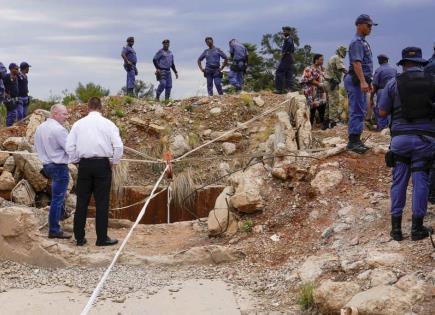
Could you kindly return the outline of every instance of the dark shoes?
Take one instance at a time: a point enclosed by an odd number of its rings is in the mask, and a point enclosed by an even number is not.
[[[69,239],[73,236],[71,235],[66,233],[62,231],[63,232],[55,233],[49,233],[48,238],[53,239],[55,238],[60,239]]]
[[[392,228],[390,234],[393,240],[398,241],[402,241],[403,239],[402,231],[401,228],[402,216],[391,216],[391,224]]]
[[[114,239],[110,239],[108,236],[105,240],[101,241],[102,240],[97,240],[96,242],[96,246],[110,246],[114,245],[118,243],[118,240]]]
[[[87,242],[86,238],[84,238],[80,240],[76,240],[76,245],[79,246],[84,246]]]
[[[362,140],[361,142],[360,135],[349,135],[349,141],[347,145],[347,149],[354,152],[358,154],[363,154],[367,152],[369,148],[363,144]]]
[[[424,217],[420,217],[412,216],[412,220],[411,237],[412,240],[415,241],[421,240],[428,237],[433,234],[433,230],[431,227],[427,227],[423,226],[423,221]]]

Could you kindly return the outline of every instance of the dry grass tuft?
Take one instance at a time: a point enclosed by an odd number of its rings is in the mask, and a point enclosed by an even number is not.
[[[184,207],[188,208],[189,210],[193,210],[194,206],[195,196],[193,193],[195,189],[195,182],[193,176],[193,171],[189,168],[184,172],[180,173],[174,177],[172,184],[171,182],[172,194],[172,205],[177,208],[181,209]]]
[[[120,201],[123,199],[124,187],[126,185],[128,178],[128,162],[122,161],[120,163],[113,166],[112,171],[112,187],[111,185],[112,194],[115,195],[117,200]]]

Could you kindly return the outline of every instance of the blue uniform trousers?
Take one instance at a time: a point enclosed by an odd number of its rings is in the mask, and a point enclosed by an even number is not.
[[[172,79],[171,70],[160,70],[161,79],[160,79],[158,87],[156,91],[156,98],[159,99],[162,92],[165,90],[165,98],[167,101],[170,97],[170,95],[172,87]]]
[[[26,97],[20,97],[21,103],[22,103],[22,107],[18,114],[18,120],[20,120],[24,119],[27,115],[28,108],[29,104],[29,98],[28,96]]]
[[[16,98],[17,100],[17,104],[15,108],[10,110],[7,110],[6,119],[6,127],[10,127],[11,126],[17,121],[21,119],[22,118],[19,118],[22,111],[23,106],[20,98]]]
[[[69,179],[69,172],[67,164],[57,164],[51,163],[43,166],[44,171],[51,180],[52,184],[51,201],[49,213],[49,234],[56,234],[61,232],[61,230],[59,222],[63,214],[64,208],[65,197],[68,185]]]
[[[135,84],[135,80],[136,72],[135,66],[124,65],[124,69],[126,70],[127,74],[126,82],[126,86],[127,90],[132,89],[134,89]]]
[[[418,217],[426,216],[429,191],[429,170],[418,170],[412,171],[413,168],[423,168],[427,165],[428,161],[435,158],[435,139],[430,137],[413,135],[403,135],[394,137],[391,143],[391,150],[396,154],[410,159],[412,164],[408,164],[398,161],[394,167],[392,172],[393,178],[391,189],[391,214],[394,216],[401,216],[406,202],[406,194],[409,178],[412,177],[413,190],[412,193],[412,214]]]
[[[237,89],[235,90],[240,90],[243,88],[244,80],[244,72],[242,71],[236,71],[230,70],[228,76],[229,81],[231,85],[232,85]]]
[[[206,67],[205,70],[204,74],[207,80],[207,85],[208,95],[211,96],[213,95],[213,81],[219,95],[223,95],[222,82],[221,84],[222,77],[222,73],[219,68],[215,69]]]
[[[381,117],[379,113],[379,108],[380,107],[376,106],[373,108],[373,112],[374,112],[377,124],[377,130],[382,130],[388,127],[390,118],[390,115],[386,117]]]
[[[361,135],[363,131],[364,127],[364,121],[367,114],[367,93],[362,92],[359,85],[353,85],[352,79],[350,75],[346,75],[344,79],[344,85],[348,95],[349,104],[348,109],[349,114],[348,127],[348,135]]]
[[[277,91],[279,91],[290,90],[292,86],[293,74],[292,67],[293,69],[293,62],[291,58],[284,57],[280,62],[276,71],[275,76],[275,86]]]

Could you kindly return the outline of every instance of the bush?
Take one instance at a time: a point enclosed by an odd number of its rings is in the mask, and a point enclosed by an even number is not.
[[[69,92],[66,88],[65,90],[62,91],[63,96],[62,100],[62,104],[66,106],[67,106],[71,103],[77,100],[77,98],[74,93]]]
[[[45,110],[50,111],[51,107],[56,103],[56,101],[51,99],[47,101],[45,101],[30,97],[28,110],[27,115],[29,115],[35,111],[37,109],[41,109]]]
[[[251,232],[253,228],[254,224],[252,220],[248,219],[249,220],[245,220],[242,224],[242,230],[245,232]]]
[[[91,82],[84,85],[80,82],[79,82],[78,86],[75,91],[75,94],[78,99],[83,102],[87,102],[91,97],[99,97],[108,96],[110,92],[109,89],[105,89],[101,86],[93,83]]]
[[[298,299],[298,303],[303,310],[307,310],[311,308],[314,304],[314,299],[313,295],[314,291],[314,284],[310,282],[306,283],[303,283],[300,288]]]

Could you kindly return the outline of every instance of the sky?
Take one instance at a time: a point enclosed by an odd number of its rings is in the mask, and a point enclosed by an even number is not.
[[[0,61],[7,65],[12,62],[26,61],[32,65],[29,81],[30,93],[33,97],[46,99],[53,95],[61,95],[63,90],[73,91],[79,82],[93,82],[110,89],[112,95],[117,93],[125,83],[125,73],[120,53],[127,37],[134,36],[136,40],[135,48],[138,55],[138,79],[156,84],[152,59],[157,50],[161,48],[161,41],[166,38],[170,40],[180,78],[173,82],[173,99],[205,94],[205,80],[197,68],[196,60],[205,48],[204,38],[211,35],[215,40],[215,45],[228,52],[228,41],[233,38],[246,42],[259,44],[263,34],[279,32],[284,24],[297,28],[302,45],[311,44],[313,52],[323,54],[327,60],[339,44],[348,45],[355,32],[354,20],[361,13],[369,14],[378,25],[367,39],[372,47],[374,56],[383,53],[388,55],[395,64],[400,58],[401,50],[408,45],[422,47],[424,57],[428,58],[432,55],[435,38],[435,0],[367,0],[363,1],[347,0],[260,0],[220,0],[148,1],[126,0],[121,1],[105,0],[46,0],[42,1],[0,0],[0,19],[1,23],[0,40]]]

